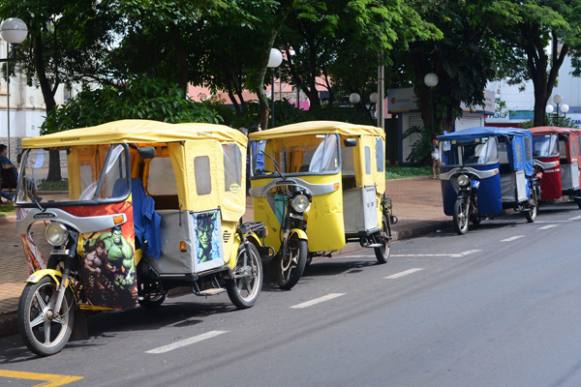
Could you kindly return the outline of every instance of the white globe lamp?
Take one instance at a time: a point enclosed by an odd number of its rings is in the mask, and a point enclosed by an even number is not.
[[[361,100],[361,96],[357,93],[351,93],[349,96],[349,102],[354,105],[359,103]]]
[[[439,81],[437,74],[433,73],[429,73],[424,76],[424,83],[427,87],[432,88],[438,85]]]
[[[545,111],[547,114],[551,114],[554,113],[554,109],[553,105],[547,105]]]
[[[7,42],[11,44],[19,44],[23,42],[27,37],[28,31],[27,27],[24,21],[18,18],[8,18],[3,21],[0,25],[0,36]]]
[[[271,48],[268,61],[267,67],[270,68],[276,68],[280,66],[282,64],[283,58],[281,51],[275,48]]]
[[[562,104],[560,107],[560,111],[565,114],[568,113],[570,108],[568,104]]]
[[[563,97],[560,95],[558,94],[553,97],[553,102],[556,104],[561,104],[563,101]]]
[[[374,92],[372,93],[371,93],[369,97],[369,101],[374,104],[377,103],[378,99],[378,93]]]

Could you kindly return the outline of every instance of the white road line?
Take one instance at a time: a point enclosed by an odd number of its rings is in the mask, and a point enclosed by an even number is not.
[[[302,309],[310,307],[318,304],[324,302],[337,298],[341,296],[345,295],[345,293],[331,293],[324,296],[313,299],[299,304],[294,305],[289,308],[294,309]]]
[[[215,331],[211,331],[195,336],[185,339],[177,341],[173,343],[156,348],[146,351],[146,353],[151,354],[161,354],[169,352],[180,348],[198,343],[202,341],[210,339],[223,334],[227,333],[229,331],[221,331],[217,330]]]
[[[549,221],[541,220],[535,220],[534,224],[545,224],[562,223],[570,223],[571,220],[553,220]]]
[[[420,271],[424,269],[422,268],[413,268],[385,277],[387,279],[397,279],[414,273]]]
[[[503,239],[499,242],[511,242],[519,239],[524,238],[524,235],[516,235],[505,239]]]
[[[568,220],[571,221],[581,220],[581,215],[579,216],[577,216],[569,218]]]
[[[431,257],[447,257],[460,258],[469,255],[481,252],[482,250],[477,249],[468,250],[463,252],[457,253],[417,253],[395,254],[390,254],[390,257],[403,258],[416,258]],[[348,256],[341,256],[341,258],[348,258],[352,259],[357,258],[372,258],[376,256],[372,255],[350,255]],[[354,268],[349,268],[346,272],[351,270]]]
[[[546,230],[557,227],[559,226],[556,224],[548,224],[550,225],[543,226],[538,228],[538,230]]]

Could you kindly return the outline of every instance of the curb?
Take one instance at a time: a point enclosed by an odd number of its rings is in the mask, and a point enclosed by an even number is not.
[[[436,231],[439,229],[444,229],[448,227],[450,222],[448,221],[434,221],[422,226],[401,230],[394,230],[394,236],[393,240],[397,241],[414,238],[426,235]]]
[[[17,311],[13,312],[10,312],[0,315],[0,337],[8,336],[16,334],[17,332],[16,322],[17,318]]]

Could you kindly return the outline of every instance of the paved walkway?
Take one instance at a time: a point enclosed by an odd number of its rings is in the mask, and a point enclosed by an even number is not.
[[[388,181],[387,186],[388,193],[393,200],[394,214],[399,218],[399,222],[395,227],[399,239],[410,238],[420,234],[429,232],[449,221],[443,214],[441,203],[440,182],[428,178],[407,179]],[[9,331],[10,325],[14,320],[20,294],[28,274],[27,268],[20,245],[14,221],[4,220],[0,223],[0,336]],[[251,219],[253,214],[250,201],[245,218]],[[346,247],[345,252],[358,249],[358,244],[351,244]]]

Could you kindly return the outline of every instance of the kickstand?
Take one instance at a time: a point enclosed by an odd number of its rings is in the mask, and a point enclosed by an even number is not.
[[[76,340],[85,340],[89,338],[88,325],[88,320],[87,313],[80,311],[76,311],[75,314],[74,326],[72,334],[70,339],[71,341]]]

